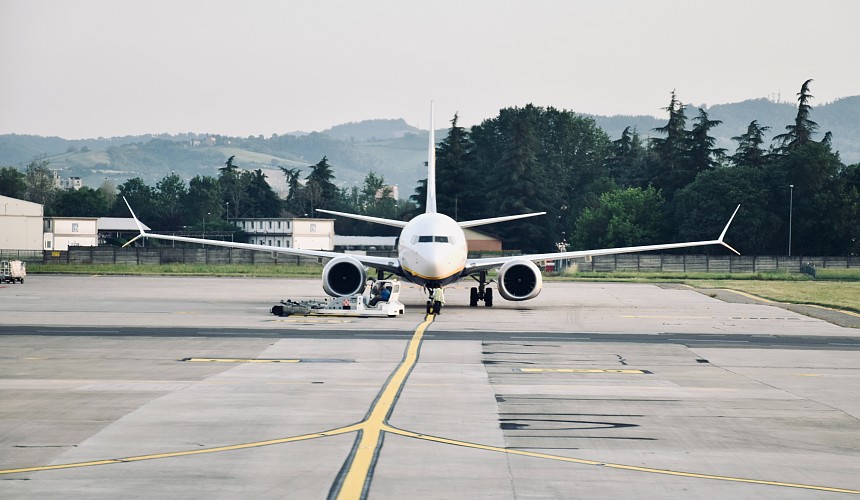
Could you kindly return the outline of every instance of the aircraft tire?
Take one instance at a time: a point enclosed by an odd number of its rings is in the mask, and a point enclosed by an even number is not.
[[[486,307],[492,307],[493,305],[493,293],[492,289],[488,288],[485,292],[484,302]]]

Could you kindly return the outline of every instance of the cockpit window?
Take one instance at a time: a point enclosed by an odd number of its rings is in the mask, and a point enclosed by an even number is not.
[[[447,236],[435,236],[434,238],[435,242],[438,242],[447,243],[449,240]]]
[[[426,243],[434,241],[432,236],[419,236],[418,241],[420,243]]]

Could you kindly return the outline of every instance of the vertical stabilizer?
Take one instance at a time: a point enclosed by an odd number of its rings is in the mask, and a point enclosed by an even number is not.
[[[427,191],[426,208],[425,213],[436,213],[436,190],[435,167],[435,131],[433,105],[431,100],[431,110],[427,166],[428,170],[427,184],[426,187]]]

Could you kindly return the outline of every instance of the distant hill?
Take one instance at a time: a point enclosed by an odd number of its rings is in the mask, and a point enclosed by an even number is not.
[[[303,177],[309,173],[308,167],[326,156],[333,167],[337,183],[343,187],[360,185],[370,170],[383,176],[388,183],[399,185],[404,196],[409,196],[419,180],[425,176],[423,164],[426,158],[427,132],[410,127],[402,120],[390,120],[391,125],[386,127],[377,120],[372,120],[367,131],[361,132],[361,124],[350,124],[335,128],[343,133],[350,130],[363,139],[338,139],[326,133],[315,132],[307,134],[241,138],[202,134],[154,135],[80,141],[21,135],[0,135],[0,166],[12,165],[21,169],[36,156],[45,155],[52,169],[60,170],[62,177],[80,177],[86,186],[97,187],[108,178],[117,185],[132,177],[140,177],[151,186],[173,171],[187,180],[197,175],[218,176],[218,170],[230,156],[235,156],[235,164],[246,170],[262,169],[276,190],[285,190],[284,177],[278,166],[303,169]]]
[[[326,130],[321,133],[337,139],[354,142],[360,142],[402,138],[410,134],[417,134],[422,131],[408,124],[402,119],[375,119],[338,125]]]
[[[426,176],[425,165],[428,133],[411,126],[401,119],[389,120],[376,119],[340,125],[319,132],[240,138],[209,134],[149,135],[79,140],[23,135],[0,135],[0,166],[12,165],[22,168],[35,157],[45,154],[51,168],[60,170],[63,177],[80,176],[86,186],[97,187],[107,178],[118,184],[132,177],[140,177],[151,186],[174,170],[187,180],[197,175],[215,176],[228,157],[235,156],[235,163],[246,170],[262,169],[276,190],[284,190],[284,177],[278,166],[301,169],[303,178],[309,171],[308,167],[326,156],[333,168],[337,183],[343,187],[359,186],[370,170],[385,177],[388,183],[398,185],[401,197],[410,195],[420,179]],[[723,124],[711,130],[719,145],[733,154],[737,145],[730,137],[742,135],[752,119],[771,127],[768,138],[785,131],[785,126],[793,122],[796,111],[795,103],[777,103],[762,98],[737,103],[716,105],[705,108],[711,119],[722,120]],[[860,162],[860,96],[852,96],[819,106],[813,106],[811,118],[819,124],[819,141],[828,130],[833,132],[833,145],[847,165]],[[614,139],[619,138],[625,126],[635,127],[643,138],[656,136],[652,129],[665,125],[666,117],[642,116],[591,116]],[[688,129],[697,113],[697,106],[687,105]],[[448,131],[436,131],[437,140],[441,140]]]

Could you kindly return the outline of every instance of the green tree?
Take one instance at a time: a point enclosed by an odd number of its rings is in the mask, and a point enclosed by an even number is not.
[[[427,182],[427,178],[418,181],[418,183],[412,195],[409,196],[409,202],[414,205],[414,210],[408,213],[404,211],[403,214],[414,216],[426,212]]]
[[[825,255],[841,252],[847,234],[842,226],[845,221],[841,192],[842,188],[838,175],[843,166],[837,154],[831,152],[829,144],[814,141],[803,145],[795,145],[774,164],[771,180],[774,190],[778,194],[777,203],[781,209],[776,213],[784,213],[781,241],[786,241],[788,227],[789,185],[793,185],[792,255]]]
[[[493,228],[508,245],[523,249],[554,249],[557,242],[565,238],[564,231],[573,224],[573,219],[594,193],[604,189],[607,170],[605,160],[609,154],[610,139],[590,118],[577,116],[573,112],[527,105],[523,108],[510,108],[501,110],[498,117],[483,122],[471,130],[470,137],[474,144],[473,167],[475,180],[470,187],[470,195],[478,204],[478,215],[488,217],[511,213],[519,208],[530,211],[548,211],[546,216],[522,221],[506,223]]]
[[[637,132],[628,126],[624,129],[620,138],[611,142],[610,153],[606,161],[606,176],[615,180],[620,187],[642,187],[645,182],[645,168],[647,152]]]
[[[844,179],[838,175],[843,168],[838,154],[831,150],[831,133],[827,133],[822,141],[818,142],[811,139],[819,126],[810,117],[812,108],[810,102],[812,98],[809,87],[812,80],[806,80],[798,94],[798,110],[793,125],[786,126],[786,133],[775,137],[774,141],[780,144],[776,156],[771,164],[771,180],[775,195],[775,213],[784,213],[780,241],[786,241],[790,221],[792,226],[792,255],[817,255],[842,252],[850,245],[846,245],[846,235],[851,232],[844,225],[849,210],[843,188]],[[789,221],[788,214],[784,209],[792,200],[794,209]]]
[[[845,236],[843,242],[841,255],[860,256],[860,163],[858,163],[844,168],[840,174],[841,186],[842,190],[840,194],[843,210],[843,215],[837,222],[843,226]]]
[[[266,176],[260,168],[251,173],[246,194],[246,198],[248,201],[248,208],[246,216],[250,217],[265,218],[277,217],[280,215],[283,205],[281,201],[266,180]]]
[[[732,162],[737,166],[760,168],[764,168],[769,160],[769,155],[767,151],[763,149],[765,132],[769,131],[771,127],[758,125],[757,120],[752,120],[748,126],[746,133],[731,138],[738,143],[735,154],[731,156]]]
[[[49,215],[53,214],[53,209],[52,205],[58,191],[55,185],[53,173],[48,167],[49,163],[45,158],[39,157],[32,160],[27,166],[25,175],[27,187],[26,192],[27,200],[44,206],[45,214]]]
[[[108,208],[113,207],[116,202],[117,198],[117,190],[115,185],[110,179],[105,179],[97,190],[102,198],[104,199]]]
[[[300,211],[299,202],[301,198],[300,188],[301,190],[300,178],[301,170],[296,168],[288,169],[284,167],[279,167],[285,176],[286,184],[288,188],[288,193],[284,205],[285,210],[289,212],[296,213]]]
[[[156,197],[157,209],[159,213],[160,227],[165,229],[178,230],[186,223],[184,216],[184,202],[187,195],[187,190],[184,181],[174,171],[156,183]]]
[[[536,108],[530,105],[522,109],[502,110],[499,119],[508,129],[501,162],[490,181],[494,188],[489,194],[489,198],[498,202],[497,209],[500,214],[515,214],[544,211],[546,207],[544,198],[547,193],[543,185],[546,180],[543,175],[544,169],[537,163],[537,152],[538,144],[535,127]],[[510,222],[499,228],[506,246],[525,251],[536,251],[550,248],[550,240],[546,227],[527,222]]]
[[[800,92],[798,92],[798,110],[796,115],[794,124],[786,126],[786,133],[778,135],[772,139],[781,144],[777,151],[783,155],[795,146],[803,146],[813,141],[812,137],[816,132],[818,124],[809,118],[812,108],[810,101],[814,97],[810,92],[810,85],[813,80],[808,78],[802,85]]]
[[[361,192],[362,208],[364,214],[372,216],[393,219],[396,217],[396,200],[393,195],[393,188],[385,183],[384,177],[376,174],[371,171],[366,175]]]
[[[650,150],[655,154],[648,166],[650,183],[672,195],[674,191],[683,186],[683,181],[688,177],[685,172],[688,148],[688,133],[686,129],[686,106],[678,100],[674,91],[672,91],[669,105],[663,109],[669,113],[668,122],[664,126],[655,128],[654,131],[665,136],[663,137],[650,139]]]
[[[662,219],[664,199],[655,188],[650,186],[646,189],[636,188],[619,189],[603,193],[600,197],[597,207],[584,209],[576,222],[572,239],[575,248],[588,249],[644,245],[658,243]]]
[[[128,201],[138,218],[153,227],[152,224],[157,222],[158,209],[155,190],[149,186],[139,177],[135,177],[127,180],[118,186],[119,195],[110,213],[117,217],[130,217],[129,211],[125,204],[124,199]]]
[[[248,187],[252,178],[250,174],[240,169],[234,162],[235,156],[230,156],[224,166],[219,168],[219,182],[223,198],[222,202],[231,212],[228,217],[238,218],[244,216],[247,209],[247,197]]]
[[[223,200],[223,195],[219,181],[215,178],[210,176],[198,176],[191,179],[189,183],[188,193],[184,201],[186,216],[186,220],[195,224],[206,216],[212,217],[216,215],[229,219],[228,206]]]
[[[0,195],[19,199],[23,199],[27,193],[27,179],[26,175],[20,172],[14,167],[0,167]]]
[[[340,191],[334,183],[335,177],[326,156],[324,156],[317,164],[309,166],[310,172],[306,178],[305,188],[303,190],[304,194],[303,207],[308,215],[314,215],[316,208],[337,209],[340,204]]]
[[[110,206],[99,191],[85,186],[77,190],[60,191],[57,195],[54,206],[55,215],[67,217],[102,217],[108,215]]]
[[[699,107],[699,115],[693,120],[694,124],[688,135],[688,148],[687,158],[688,166],[684,169],[688,177],[682,181],[683,185],[689,184],[699,173],[716,168],[725,155],[726,149],[715,147],[716,139],[709,135],[711,129],[721,124],[722,121],[709,119],[707,112]]]
[[[456,219],[465,220],[474,218],[478,215],[474,205],[474,199],[471,195],[471,187],[475,184],[474,170],[471,157],[474,146],[469,137],[468,131],[457,124],[459,115],[455,114],[451,122],[451,126],[447,135],[436,148],[436,162],[437,210]]]
[[[745,254],[778,253],[784,252],[783,240],[777,237],[783,220],[772,211],[774,202],[770,174],[763,169],[752,167],[737,167],[711,170],[700,174],[694,181],[677,192],[672,207],[672,224],[676,230],[674,238],[678,241],[714,240],[734,209],[740,203],[741,208],[726,238],[727,243]],[[695,252],[707,252],[726,253],[722,249],[704,248]]]

